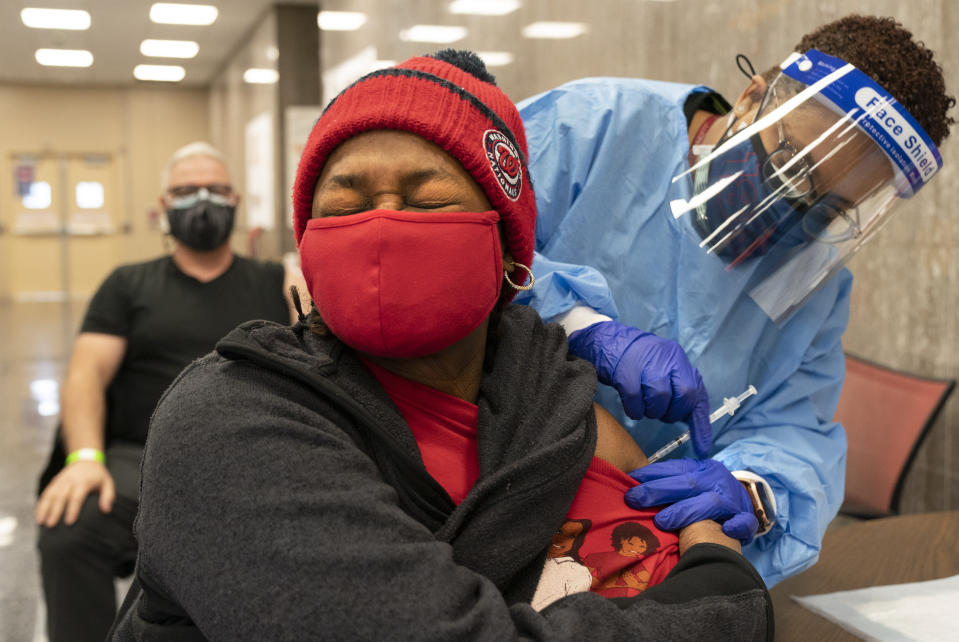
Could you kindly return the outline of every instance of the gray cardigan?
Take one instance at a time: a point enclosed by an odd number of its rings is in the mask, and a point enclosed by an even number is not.
[[[553,640],[772,639],[770,598],[759,576],[743,557],[718,545],[695,545],[664,582],[637,597],[609,600],[590,592],[566,597],[539,613],[529,606],[551,536],[564,517],[594,451],[596,426],[591,406],[596,376],[585,362],[567,356],[566,338],[559,326],[543,325],[531,309],[510,305],[488,354],[480,392],[478,436],[480,479],[458,507],[425,471],[413,436],[386,394],[349,348],[330,337],[318,337],[303,327],[251,321],[218,343],[216,352],[194,363],[173,383],[155,412],[143,464],[140,512],[135,527],[140,546],[136,584],[122,610],[112,639],[171,640]]]

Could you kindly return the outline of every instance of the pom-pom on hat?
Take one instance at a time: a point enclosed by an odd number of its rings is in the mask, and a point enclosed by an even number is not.
[[[456,159],[484,191],[492,206],[500,214],[507,245],[515,261],[530,266],[533,256],[536,210],[535,199],[526,162],[527,146],[523,125],[515,105],[496,85],[481,59],[469,51],[444,50],[430,56],[414,57],[399,65],[369,73],[346,89],[328,105],[312,130],[299,163],[293,193],[295,237],[298,245],[312,213],[312,205],[316,183],[328,157],[338,145],[365,131],[386,129],[407,131],[416,134],[437,145]]]

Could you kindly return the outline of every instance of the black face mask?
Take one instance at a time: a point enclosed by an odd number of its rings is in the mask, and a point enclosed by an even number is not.
[[[167,209],[167,215],[172,236],[185,245],[195,250],[206,251],[218,248],[226,242],[233,229],[236,205],[215,203],[207,199],[201,199],[187,207],[175,207]]]
[[[734,147],[708,166],[708,184],[714,184],[727,177],[741,175],[723,191],[707,201],[700,208],[693,222],[702,239],[713,238],[717,230],[726,229],[714,242],[713,252],[724,259],[737,262],[752,256],[761,256],[778,243],[787,243],[793,247],[806,241],[799,223],[804,210],[796,201],[775,195],[780,191],[773,189],[763,176],[768,154],[758,134]],[[730,226],[727,219],[738,215],[742,222]]]

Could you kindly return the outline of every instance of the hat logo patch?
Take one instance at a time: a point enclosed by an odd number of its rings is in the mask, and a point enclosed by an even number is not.
[[[484,133],[484,145],[491,167],[492,171],[505,195],[512,201],[516,201],[520,194],[522,186],[522,169],[518,153],[509,138],[499,131],[490,129]]]

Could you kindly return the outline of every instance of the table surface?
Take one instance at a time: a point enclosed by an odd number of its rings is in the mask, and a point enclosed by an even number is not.
[[[799,641],[834,642],[859,640],[834,623],[807,610],[791,599],[791,595],[803,596],[882,585],[937,579],[959,574],[959,510],[905,515],[866,521],[844,526],[828,531],[824,539],[819,561],[808,570],[775,586],[771,591],[776,619],[776,640],[783,642]]]

